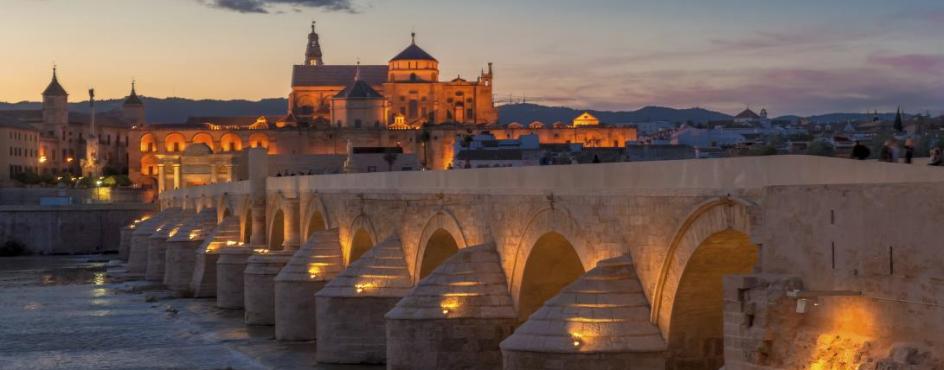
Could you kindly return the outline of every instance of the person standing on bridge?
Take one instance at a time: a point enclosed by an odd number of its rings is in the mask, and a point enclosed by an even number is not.
[[[930,159],[928,165],[933,166],[940,166],[944,165],[944,154],[941,147],[936,147],[931,150]]]
[[[869,158],[871,154],[871,152],[869,148],[861,143],[861,142],[857,140],[852,150],[851,154],[851,158],[859,160],[865,160]]]
[[[913,139],[910,138],[905,141],[904,148],[904,152],[903,159],[905,164],[911,164],[913,159],[914,151],[914,146]]]

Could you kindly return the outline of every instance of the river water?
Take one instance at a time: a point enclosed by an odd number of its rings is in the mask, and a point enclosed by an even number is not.
[[[336,366],[316,365],[314,358],[314,343],[281,343],[274,340],[272,327],[248,327],[242,324],[242,311],[228,311],[215,308],[213,299],[171,299],[161,292],[151,290],[142,282],[122,281],[119,266],[108,263],[109,256],[70,256],[66,257],[24,257],[0,258],[0,369],[307,369],[330,370],[377,370],[385,367],[367,366]]]

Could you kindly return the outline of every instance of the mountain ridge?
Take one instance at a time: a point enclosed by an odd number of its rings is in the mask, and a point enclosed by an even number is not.
[[[635,110],[617,111],[573,108],[560,106],[547,106],[530,103],[522,103],[498,106],[501,125],[516,122],[527,124],[533,121],[540,121],[548,124],[559,121],[569,122],[582,113],[589,112],[605,123],[613,124],[664,121],[676,123],[717,121],[733,119],[730,115],[698,107],[682,109],[658,106],[648,106]],[[163,98],[153,98],[143,97],[148,121],[155,123],[176,123],[185,122],[190,116],[242,116],[281,115],[286,113],[288,103],[286,98],[272,98],[253,101],[240,99],[230,100],[202,99],[192,99],[175,97]],[[786,115],[775,118],[777,120],[795,120],[801,117],[806,118],[815,123],[856,121],[871,120],[874,114],[862,113],[829,113],[811,116]],[[14,103],[0,102],[0,110],[41,109],[41,102],[22,101]],[[121,108],[124,98],[96,101],[99,111],[107,111]],[[80,112],[89,112],[88,101],[69,103],[70,110]],[[879,113],[879,119],[889,120],[894,118],[894,112]]]

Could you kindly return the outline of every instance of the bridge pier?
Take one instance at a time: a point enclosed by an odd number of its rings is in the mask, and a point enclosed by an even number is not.
[[[387,361],[389,370],[424,369],[475,369],[488,370],[501,368],[502,355],[498,345],[512,333],[517,323],[517,315],[508,289],[499,256],[494,245],[489,244],[462,249],[447,260],[423,280],[386,315]]]
[[[131,242],[129,246],[129,255],[127,268],[128,274],[138,275],[142,275],[146,272],[148,247],[150,236],[165,223],[167,219],[180,210],[175,208],[163,210],[149,219],[138,224],[132,234]]]
[[[244,274],[244,320],[247,325],[275,325],[275,306],[274,279],[293,255],[295,251],[287,250],[272,251],[268,250],[258,250],[248,258]]]
[[[629,255],[600,261],[597,266],[549,300],[507,339],[501,343],[504,370],[570,369],[581,368],[604,369],[666,369],[666,344],[658,327],[650,323],[650,307],[637,276],[632,260]]]
[[[216,297],[217,293],[217,265],[220,255],[220,249],[228,247],[232,248],[239,245],[239,229],[240,229],[238,217],[229,216],[223,219],[221,223],[214,228],[211,234],[197,250],[195,257],[195,266],[191,283],[191,288],[194,297],[201,298]]]
[[[127,262],[129,257],[129,251],[131,240],[131,238],[136,226],[140,222],[136,219],[135,223],[127,225],[120,230],[120,242],[119,246],[118,255],[119,260]]]
[[[211,232],[216,223],[216,210],[211,208],[205,208],[188,222],[180,227],[175,235],[168,240],[166,250],[165,272],[163,281],[166,286],[180,296],[192,296],[191,284],[195,267],[197,249],[202,243],[207,234]]]
[[[315,294],[339,273],[343,270],[343,258],[337,229],[317,231],[310,235],[308,240],[292,257],[275,279],[275,336],[277,340],[288,341],[308,341],[316,339],[316,301]]]
[[[252,247],[244,246],[239,247],[225,248],[219,249],[219,258],[217,262],[217,290],[216,295],[218,307],[226,309],[240,309],[244,308],[245,297],[244,294],[244,283],[245,279],[244,274],[248,260],[253,253]]]
[[[412,279],[406,264],[400,240],[394,236],[374,246],[316,294],[316,321],[317,361],[324,363],[384,363],[386,359],[386,324],[384,316],[412,288]]]
[[[166,257],[166,252],[168,241],[172,236],[175,236],[181,225],[189,220],[193,215],[193,210],[184,210],[173,217],[171,217],[168,222],[153,234],[148,239],[147,262],[145,274],[145,280],[150,281],[163,282]]]

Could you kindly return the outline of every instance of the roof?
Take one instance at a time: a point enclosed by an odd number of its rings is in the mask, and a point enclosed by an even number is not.
[[[143,103],[136,93],[136,90],[134,86],[134,83],[132,83],[132,87],[130,95],[127,97],[123,104],[126,105],[143,105]]]
[[[758,119],[762,118],[750,109],[748,108],[743,111],[737,115],[736,114],[735,119]]]
[[[192,116],[183,124],[188,125],[201,125],[207,123],[211,123],[226,126],[249,126],[256,123],[260,117],[264,117],[268,122],[273,123],[283,120],[286,116],[280,115],[267,116],[251,115],[245,115],[243,116]],[[176,127],[183,127],[181,126],[173,126]]]
[[[331,230],[315,231],[293,256],[286,265],[279,273],[275,279],[277,281],[329,281],[344,270],[343,254],[339,239],[338,229]]]
[[[68,94],[64,88],[59,84],[57,77],[55,69],[53,75],[51,82],[44,91],[42,95],[45,96],[67,96]]]
[[[424,50],[418,46],[414,42],[394,57],[390,61],[405,60],[427,60],[438,61]]]
[[[122,119],[120,111],[109,111],[107,112],[97,112],[95,118],[95,123],[97,127],[111,127],[126,128],[130,125]],[[69,124],[86,125],[90,124],[91,116],[89,113],[73,112],[69,112]]]
[[[353,81],[358,69],[358,65],[297,65],[293,67],[292,87],[305,86],[349,86]],[[381,85],[387,81],[388,66],[384,65],[360,65],[360,79],[371,85]]]
[[[344,99],[382,99],[383,97],[366,82],[362,80],[356,80],[354,83],[349,85],[335,96],[335,98]]]
[[[515,319],[517,315],[504,276],[500,258],[493,243],[460,249],[455,255],[447,259],[427,277],[421,280],[413,291],[397,303],[395,307],[386,314],[387,319],[416,319],[420,320],[437,319],[484,318]]]
[[[353,147],[353,154],[377,154],[396,153],[398,154],[403,153],[403,147]]]
[[[523,152],[519,149],[502,149],[500,150],[463,150],[457,153],[455,157],[456,159],[461,161],[468,160],[488,160],[492,161],[497,160],[523,160]]]
[[[635,352],[650,352],[663,351],[667,348],[658,327],[650,322],[650,307],[638,278],[631,257],[625,256],[600,261],[597,266],[563,289],[554,297],[550,299],[509,337],[500,344],[502,350],[564,353]],[[579,341],[576,347],[573,341]]]
[[[404,297],[412,290],[413,285],[412,278],[407,267],[401,243],[398,238],[392,237],[372,247],[362,256],[353,262],[322,289],[316,293],[316,297]]]
[[[20,120],[15,117],[0,115],[0,128],[9,128],[26,130],[37,131],[35,127],[28,123],[24,122]]]

